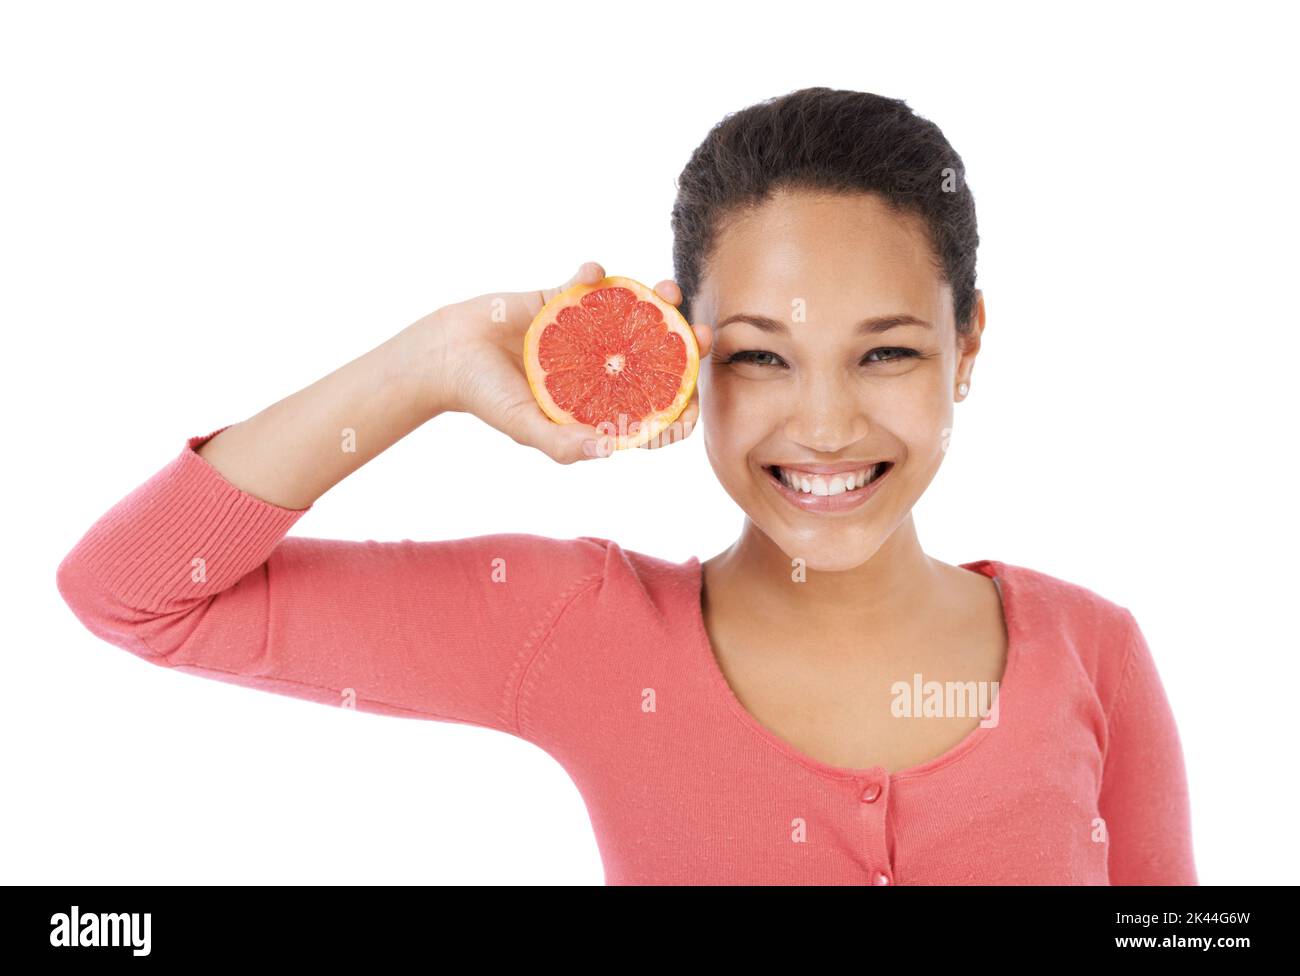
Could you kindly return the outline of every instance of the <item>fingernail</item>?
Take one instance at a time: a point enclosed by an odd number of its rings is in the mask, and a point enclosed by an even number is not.
[[[590,458],[594,458],[598,456],[598,447],[596,439],[588,439],[583,441],[582,446],[582,452],[585,457]]]

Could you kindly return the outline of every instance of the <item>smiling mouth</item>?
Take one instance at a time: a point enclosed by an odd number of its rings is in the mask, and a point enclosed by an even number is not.
[[[884,475],[892,466],[894,462],[882,461],[873,466],[854,472],[848,472],[832,475],[811,474],[793,469],[783,469],[775,465],[763,466],[768,475],[788,489],[805,495],[827,497],[858,492]]]

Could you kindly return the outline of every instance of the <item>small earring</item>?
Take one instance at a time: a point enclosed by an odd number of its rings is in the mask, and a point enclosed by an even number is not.
[[[964,396],[968,393],[969,387],[967,383],[963,382],[958,385],[958,391],[959,395]]]

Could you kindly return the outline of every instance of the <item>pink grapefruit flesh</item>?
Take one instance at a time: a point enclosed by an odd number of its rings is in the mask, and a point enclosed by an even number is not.
[[[558,423],[580,422],[598,428],[614,449],[636,448],[655,439],[679,417],[690,401],[698,377],[699,351],[694,333],[675,306],[644,285],[627,277],[611,276],[593,285],[575,285],[544,304],[525,334],[524,357],[526,375],[536,401],[549,418]]]

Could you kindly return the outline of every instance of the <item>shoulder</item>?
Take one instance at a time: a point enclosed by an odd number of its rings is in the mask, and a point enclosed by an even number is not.
[[[561,538],[524,533],[497,533],[439,543],[448,552],[456,552],[463,560],[480,566],[492,564],[512,578],[544,581],[549,588],[571,596],[587,593],[591,599],[620,604],[626,611],[634,604],[661,611],[679,607],[682,599],[698,598],[700,567],[695,556],[679,562],[622,547],[614,540],[592,536]]]
[[[1014,590],[1020,613],[1040,623],[1049,623],[1067,627],[1095,629],[1127,625],[1133,617],[1128,609],[1086,585],[1024,566],[993,560],[983,560],[970,566],[986,565],[992,568],[992,574],[1002,579],[1005,585]]]
[[[1130,610],[1087,585],[1027,567],[995,560],[982,560],[965,566],[1000,578],[1007,614],[1023,641],[1038,652],[1062,655],[1077,663],[1088,676],[1104,709],[1109,710],[1133,657],[1147,649],[1137,621]]]
[[[697,557],[692,556],[680,562],[623,547],[616,542],[606,539],[594,540],[605,546],[606,560],[603,573],[601,598],[618,601],[627,612],[636,609],[656,617],[680,614],[685,607],[699,604],[701,567]]]
[[[499,557],[502,566],[516,578],[545,579],[561,605],[556,609],[570,620],[602,609],[616,616],[623,627],[630,627],[666,618],[690,617],[689,609],[699,604],[701,565],[694,555],[680,562],[622,547],[619,543],[603,537],[587,536],[565,539],[521,533],[478,536],[453,543],[468,547],[477,562]]]

